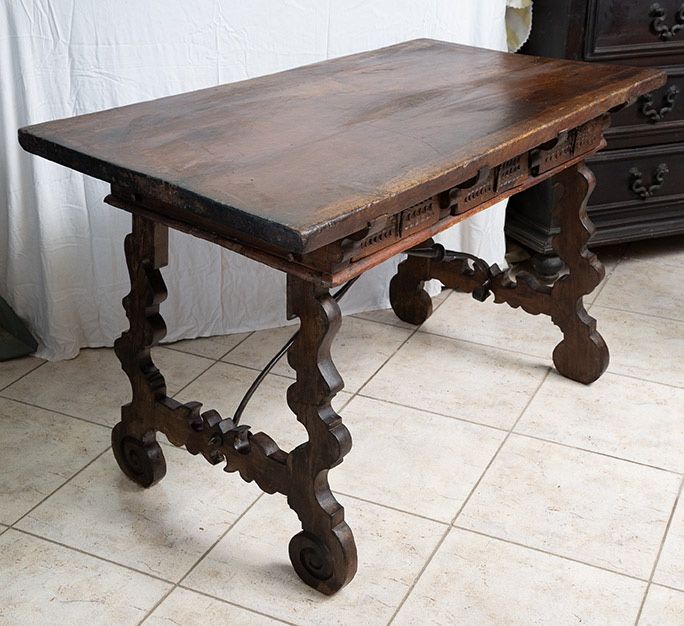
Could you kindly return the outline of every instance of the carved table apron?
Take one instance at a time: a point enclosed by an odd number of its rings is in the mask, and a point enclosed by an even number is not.
[[[264,492],[284,494],[303,528],[290,542],[289,555],[296,571],[306,584],[332,595],[352,579],[358,566],[355,544],[343,510],[330,491],[326,474],[351,450],[351,436],[330,402],[344,384],[330,357],[330,346],[341,324],[339,305],[330,291],[398,253],[409,252],[389,286],[393,311],[405,322],[421,325],[433,310],[423,282],[432,278],[483,301],[492,292],[496,301],[549,317],[564,334],[552,357],[560,374],[586,384],[598,379],[608,365],[608,350],[581,301],[604,277],[603,267],[585,245],[592,231],[585,207],[595,182],[583,159],[601,148],[610,113],[665,82],[658,71],[517,56],[429,40],[416,40],[376,51],[354,55],[243,82],[20,129],[20,144],[31,152],[112,183],[107,203],[132,213],[133,229],[124,242],[132,289],[123,301],[130,327],[114,345],[132,388],[132,399],[112,433],[113,452],[124,474],[146,488],[163,478],[167,467],[155,434],[162,431],[171,443],[258,484]],[[231,418],[167,396],[164,378],[151,360],[150,350],[166,333],[158,307],[167,294],[160,270],[167,263],[167,227],[191,233],[287,273],[287,314],[301,323],[286,356],[297,375],[287,394],[287,403],[307,430],[309,440],[286,453],[267,435],[239,423],[240,410]],[[444,250],[431,236],[547,178],[553,178],[560,229],[554,245],[569,271],[552,285],[543,285],[524,272],[503,271],[469,255]]]

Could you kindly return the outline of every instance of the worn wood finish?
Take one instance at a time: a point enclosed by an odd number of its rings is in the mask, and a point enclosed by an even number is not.
[[[309,586],[330,595],[352,580],[357,566],[356,547],[342,508],[331,493],[327,475],[351,448],[351,436],[330,403],[343,384],[330,356],[330,346],[341,322],[339,306],[328,290],[519,191],[550,178],[561,231],[553,245],[571,271],[552,286],[541,285],[528,275],[504,273],[469,255],[431,260],[412,256],[401,265],[390,286],[391,304],[402,319],[418,324],[429,316],[433,306],[422,285],[432,276],[483,301],[491,291],[497,300],[536,314],[548,314],[565,335],[553,355],[560,373],[586,383],[596,379],[607,366],[608,352],[581,300],[602,278],[602,267],[585,246],[591,231],[585,209],[593,178],[581,162],[603,146],[609,111],[664,82],[660,72],[527,58],[426,40],[420,40],[236,84],[22,129],[19,138],[26,149],[113,183],[108,203],[133,214],[133,229],[125,244],[132,291],[123,301],[130,327],[114,345],[133,394],[112,434],[113,453],[125,474],[146,488],[163,478],[166,468],[155,434],[162,431],[172,444],[257,484],[267,494],[283,494],[301,521],[302,531],[293,537],[288,549],[295,571]],[[288,453],[271,438],[194,401],[182,403],[167,396],[164,378],[152,361],[150,351],[167,330],[158,310],[167,293],[160,271],[167,262],[168,227],[188,232],[288,273],[287,315],[300,318],[300,330],[287,355],[297,377],[288,390],[288,404],[307,431],[307,440]]]
[[[481,299],[488,292],[494,293],[496,303],[505,303],[535,315],[546,314],[562,330],[564,338],[553,352],[553,362],[561,375],[586,384],[595,381],[607,368],[609,357],[607,346],[596,330],[596,322],[585,310],[582,299],[594,289],[604,277],[604,269],[596,256],[587,249],[586,245],[594,229],[587,215],[587,201],[595,185],[595,177],[584,164],[578,164],[555,176],[552,181],[557,199],[555,205],[561,230],[554,239],[554,249],[570,271],[548,286],[527,272],[502,272],[495,268],[489,268],[484,262],[459,259],[438,261],[412,256],[401,263],[391,284],[390,296],[393,309],[400,319],[413,324],[421,324],[429,317],[431,310],[424,287],[424,281],[435,278],[441,281],[446,287],[472,293]],[[428,247],[434,244],[431,239],[422,245]]]
[[[484,168],[492,168],[589,121],[640,94],[660,86],[665,77],[657,71],[605,65],[585,65],[559,60],[537,59],[430,40],[415,40],[383,49],[345,57],[255,79],[21,129],[20,141],[27,150],[166,204],[168,218],[189,217],[202,229],[294,253],[306,253],[364,229],[369,219],[397,213],[476,176]]]

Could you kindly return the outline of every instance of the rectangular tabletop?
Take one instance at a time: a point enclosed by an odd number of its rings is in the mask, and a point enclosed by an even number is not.
[[[662,71],[530,57],[423,39],[314,64],[267,76],[20,129],[21,146],[31,152],[166,204],[184,222],[293,253],[309,252],[358,230],[371,218],[401,210],[402,198],[428,197],[466,180],[503,153],[523,153],[665,82]]]

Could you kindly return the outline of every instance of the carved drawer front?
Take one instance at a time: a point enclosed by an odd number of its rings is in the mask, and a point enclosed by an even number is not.
[[[615,59],[641,57],[670,57],[674,55],[684,55],[684,0],[636,0],[628,2],[621,0],[590,0],[589,5],[589,20],[585,53],[586,59]],[[670,63],[681,61],[671,60]]]
[[[667,68],[669,79],[664,87],[641,98],[631,106],[613,115],[612,124],[606,133],[609,148],[612,149],[650,145],[658,143],[674,143],[684,141],[684,67]]]
[[[344,255],[349,257],[352,262],[365,257],[376,251],[384,248],[404,237],[421,230],[437,222],[440,215],[439,204],[434,197],[414,205],[397,214],[383,218],[373,223],[363,237],[357,240],[347,240],[344,246]]]
[[[684,144],[665,145],[631,150],[615,150],[599,153],[588,160],[589,166],[594,172],[598,182],[588,204],[595,209],[601,207],[608,209],[618,205],[632,207],[639,211],[644,211],[648,206],[670,204],[684,200]]]

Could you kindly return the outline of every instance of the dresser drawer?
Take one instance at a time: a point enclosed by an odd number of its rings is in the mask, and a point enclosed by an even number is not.
[[[646,57],[659,63],[676,63],[680,60],[672,60],[672,55],[684,58],[684,0],[636,0],[629,2],[622,0],[590,0],[588,4],[588,29],[585,44],[585,59],[590,60],[614,60]],[[664,61],[655,61],[661,57]]]
[[[684,201],[684,143],[629,150],[608,150],[593,156],[587,162],[597,178],[596,188],[590,198],[589,205],[595,209],[615,205],[628,206],[640,209],[649,205]]]
[[[662,68],[669,74],[666,86],[639,99],[635,104],[613,115],[611,126],[606,133],[609,149],[633,147],[656,144],[684,142],[684,66]]]

